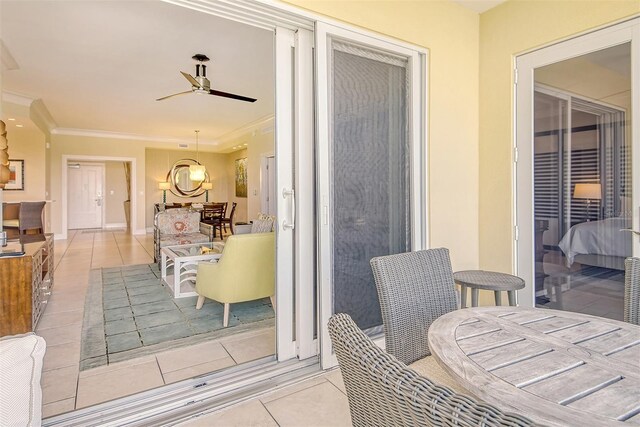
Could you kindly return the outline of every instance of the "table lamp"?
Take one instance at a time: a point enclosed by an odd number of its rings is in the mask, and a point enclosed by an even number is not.
[[[210,182],[202,182],[201,186],[205,191],[205,202],[209,203],[208,197],[208,193],[213,187],[212,183]]]
[[[159,182],[158,184],[158,188],[163,191],[163,204],[166,204],[166,190],[170,189],[170,183],[168,182]]]
[[[590,221],[590,216],[589,218],[590,210],[591,200],[601,200],[601,183],[578,183],[575,185],[573,199],[587,199],[587,210],[586,214],[587,218],[587,221]]]

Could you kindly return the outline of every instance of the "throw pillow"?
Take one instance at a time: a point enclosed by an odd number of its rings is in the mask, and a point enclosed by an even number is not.
[[[43,338],[32,333],[5,337],[0,340],[0,426],[40,426],[42,418],[42,391],[40,383],[46,344]]]

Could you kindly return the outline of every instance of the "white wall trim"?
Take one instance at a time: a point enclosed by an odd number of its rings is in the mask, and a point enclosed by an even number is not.
[[[97,162],[112,161],[131,162],[131,193],[132,197],[131,204],[131,226],[132,234],[145,234],[144,228],[141,233],[137,228],[137,199],[139,196],[137,190],[137,163],[135,157],[92,156],[88,155],[70,155],[66,154],[61,156],[61,216],[62,232],[54,238],[59,239],[67,239],[68,231],[68,171],[67,164],[71,161],[90,161]]]
[[[56,135],[77,136],[116,139],[136,140],[168,144],[191,144],[195,145],[193,139],[174,138],[155,136],[149,136],[137,134],[120,132],[107,131],[87,129],[63,128],[56,128],[51,131],[51,133]],[[215,140],[199,140],[200,145],[216,145],[219,143]],[[185,147],[177,147],[181,149]]]
[[[13,92],[6,91],[2,91],[2,101],[26,107],[30,107],[34,99],[25,95],[20,94]]]
[[[32,117],[43,123],[46,127],[49,132],[52,132],[58,126],[42,99],[37,99],[32,102],[31,108],[31,113]]]
[[[104,226],[105,229],[113,229],[126,228],[126,222],[124,223],[105,223]]]
[[[269,129],[273,130],[274,122],[274,114],[270,114],[259,119],[244,125],[243,126],[225,134],[216,139],[220,145],[233,144],[234,141],[243,136],[255,132],[253,131],[264,133]]]

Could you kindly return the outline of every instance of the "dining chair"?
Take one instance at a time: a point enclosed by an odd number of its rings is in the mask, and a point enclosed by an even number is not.
[[[222,223],[224,211],[224,203],[213,203],[208,205],[203,205],[202,215],[201,216],[201,221],[212,226],[213,228],[213,238],[217,237],[216,236],[216,230],[218,230],[220,234],[220,238],[222,238]]]
[[[464,427],[481,426],[491,427],[498,426],[531,426],[536,424],[524,416],[505,412],[494,406],[477,400],[469,396],[457,393],[445,386],[440,385],[420,375],[393,356],[380,348],[360,330],[349,315],[341,313],[333,315],[329,320],[328,327],[331,339],[339,364],[347,394],[353,426],[460,426]]]
[[[624,321],[630,323],[637,325],[640,325],[640,258],[636,257],[630,257],[625,259],[625,283],[624,306]]]
[[[462,387],[442,369],[431,355],[428,342],[428,331],[430,326],[438,317],[457,309],[457,304],[454,279],[448,249],[438,248],[378,257],[374,258],[370,261],[379,297],[385,336],[385,348],[387,352],[423,375],[445,384],[458,391],[462,391]]]
[[[43,211],[46,202],[42,201],[37,202],[21,202],[19,210],[19,221],[18,228],[20,234],[25,234],[30,230],[37,230],[38,233],[44,233],[43,220]]]
[[[222,224],[224,228],[225,234],[227,231],[227,224],[229,224],[229,229],[230,227],[231,234],[235,234],[234,231],[234,226],[233,221],[237,203],[233,201],[232,206],[231,212],[229,216],[230,217],[227,217],[223,216],[222,220]],[[225,207],[225,211],[226,213],[226,209]]]

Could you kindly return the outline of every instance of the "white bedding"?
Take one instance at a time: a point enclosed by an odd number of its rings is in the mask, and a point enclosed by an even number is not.
[[[604,255],[626,257],[631,256],[632,250],[632,244],[631,233],[619,230],[630,227],[630,220],[627,218],[617,217],[615,218],[610,218],[599,221],[584,222],[572,226],[568,232],[564,235],[559,244],[560,249],[563,251],[567,258],[567,265],[570,266],[574,261],[574,256],[582,254],[589,254]]]

